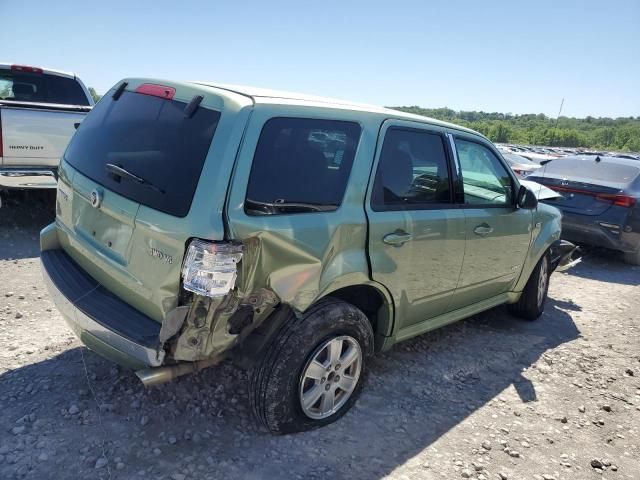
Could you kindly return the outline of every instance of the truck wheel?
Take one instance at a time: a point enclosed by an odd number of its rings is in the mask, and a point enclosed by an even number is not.
[[[373,352],[373,332],[369,320],[358,308],[341,300],[326,298],[313,306],[299,318],[292,315],[266,347],[249,375],[249,389],[251,405],[255,416],[271,432],[280,434],[304,431],[332,423],[346,413],[356,400],[362,388],[366,371],[366,362]]]
[[[546,252],[539,261],[535,267],[525,287],[519,300],[515,303],[508,306],[510,312],[516,316],[530,321],[538,319],[542,315],[546,301],[549,284],[550,273],[548,252]]]

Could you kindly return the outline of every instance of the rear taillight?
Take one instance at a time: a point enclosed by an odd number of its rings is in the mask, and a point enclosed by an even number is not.
[[[595,196],[597,200],[608,202],[613,204],[613,205],[622,207],[629,208],[633,207],[637,202],[636,198],[628,195],[620,194],[596,194]]]
[[[562,192],[575,193],[592,196],[597,200],[610,203],[614,205],[629,208],[635,206],[637,202],[637,198],[623,194],[607,194],[594,192],[587,190],[557,186],[546,185],[550,188],[556,191]]]
[[[166,99],[172,99],[177,91],[172,87],[154,84],[150,84],[146,83],[148,84],[143,84],[137,87],[135,91],[137,93],[154,96]]]
[[[216,243],[195,239],[189,243],[182,268],[183,285],[184,289],[201,295],[212,297],[218,297],[226,295],[234,288],[237,275],[237,263],[242,259],[242,245],[234,243]]]
[[[11,70],[14,71],[26,73],[43,74],[43,69],[38,67],[27,66],[23,65],[11,65]]]

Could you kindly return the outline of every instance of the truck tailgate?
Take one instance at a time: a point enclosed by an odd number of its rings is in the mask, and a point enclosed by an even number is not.
[[[6,167],[17,166],[57,166],[62,155],[69,141],[75,132],[74,124],[82,121],[89,107],[60,106],[28,105],[11,105],[3,103],[0,106],[0,115],[3,150],[2,165]]]

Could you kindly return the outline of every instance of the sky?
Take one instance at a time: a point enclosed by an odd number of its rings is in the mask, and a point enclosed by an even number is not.
[[[564,97],[563,115],[576,117],[595,116],[640,116],[640,0],[437,1],[324,0],[311,2],[302,0],[225,1],[215,0],[150,1],[0,0],[0,62],[25,64],[75,72],[88,85],[103,93],[122,78],[139,76],[180,80],[202,80],[294,91],[386,106],[417,105],[427,108],[448,107],[452,109],[510,113],[543,113],[554,118]]]

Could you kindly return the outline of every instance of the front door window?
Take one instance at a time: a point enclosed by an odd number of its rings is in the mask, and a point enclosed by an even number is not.
[[[513,193],[512,179],[505,167],[496,156],[486,147],[478,143],[457,138],[455,142],[462,173],[462,180],[464,191],[464,201],[466,205],[475,205],[484,206],[488,205],[501,206],[511,205]]]

